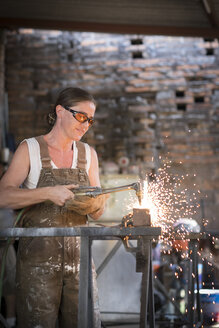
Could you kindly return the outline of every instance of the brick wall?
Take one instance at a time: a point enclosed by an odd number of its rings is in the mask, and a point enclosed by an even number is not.
[[[93,93],[98,103],[95,126],[87,133],[85,140],[96,148],[99,155],[100,165],[105,161],[116,161],[123,156],[129,157],[130,166],[135,165],[148,172],[156,170],[168,161],[172,162],[169,171],[175,176],[184,175],[181,185],[176,191],[180,193],[180,188],[188,188],[188,202],[199,189],[198,200],[203,206],[197,209],[196,218],[200,221],[203,215],[210,219],[210,227],[218,227],[217,214],[219,210],[219,156],[218,152],[219,134],[218,114],[219,110],[219,50],[217,40],[194,38],[180,38],[88,33],[70,32],[21,30],[8,32],[7,36],[6,59],[7,66],[6,75],[10,114],[10,132],[14,133],[17,143],[26,137],[44,133],[48,130],[46,116],[59,88],[72,85],[82,87]]]

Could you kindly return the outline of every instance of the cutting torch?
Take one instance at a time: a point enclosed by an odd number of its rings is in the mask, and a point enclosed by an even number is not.
[[[143,195],[143,191],[141,182],[136,182],[134,183],[117,187],[105,188],[97,187],[83,186],[76,188],[72,189],[73,193],[78,196],[83,196],[96,197],[103,194],[108,194],[110,193],[123,191],[128,190],[133,190],[136,192],[136,196],[138,197],[139,204],[141,205]]]

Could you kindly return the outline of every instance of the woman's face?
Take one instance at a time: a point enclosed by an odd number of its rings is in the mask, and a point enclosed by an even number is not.
[[[88,130],[90,126],[88,121],[82,123],[77,120],[69,110],[64,109],[64,107],[62,107],[64,110],[61,117],[61,125],[63,128],[64,132],[68,138],[76,141],[80,140],[87,131]],[[89,101],[83,101],[74,106],[69,106],[68,109],[85,114],[88,118],[93,119],[95,113],[96,107],[94,103]]]

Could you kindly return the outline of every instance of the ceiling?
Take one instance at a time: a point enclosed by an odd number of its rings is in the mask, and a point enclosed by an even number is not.
[[[215,38],[219,37],[219,0],[109,0],[23,0],[0,0],[0,28],[15,28],[24,27],[48,29],[79,31],[85,31],[134,34],[157,35],[188,36],[197,36]]]

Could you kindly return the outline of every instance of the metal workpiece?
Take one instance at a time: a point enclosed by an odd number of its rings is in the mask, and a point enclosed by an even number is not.
[[[142,226],[151,226],[151,218],[149,209],[145,208],[133,208],[133,224],[135,227]]]
[[[131,221],[125,221],[127,225],[124,226],[130,226],[130,225],[136,229],[136,227],[141,227],[141,229],[144,228],[142,229],[149,227],[151,228],[151,218],[149,209],[145,208],[133,208],[133,213],[128,219]],[[143,238],[142,237],[139,241],[138,239],[137,247],[133,247],[129,242],[129,239],[125,238],[123,241],[124,246],[127,252],[130,252],[135,253],[140,252],[144,257],[144,253],[143,249],[144,249],[142,242]],[[144,237],[144,240],[148,239]],[[128,218],[126,216],[125,219],[127,219]]]

